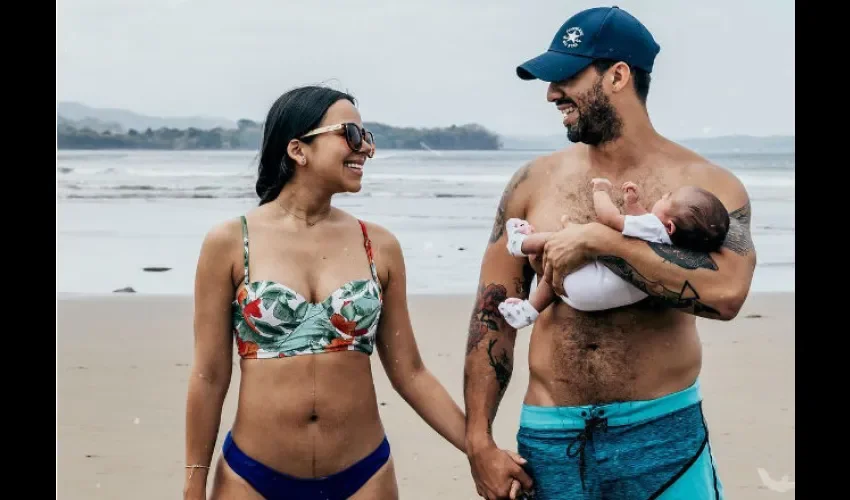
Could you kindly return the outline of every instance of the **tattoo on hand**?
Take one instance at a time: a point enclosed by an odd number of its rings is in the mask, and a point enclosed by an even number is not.
[[[490,244],[495,243],[504,233],[506,220],[505,216],[505,212],[507,204],[517,187],[526,180],[529,174],[529,165],[527,164],[516,172],[511,180],[504,190],[498,206],[494,223],[489,240]]]
[[[510,359],[507,354],[507,350],[503,349],[501,354],[494,357],[492,350],[494,345],[497,341],[497,339],[491,339],[488,345],[487,351],[490,364],[495,371],[496,379],[499,385],[499,398],[503,395],[509,383],[512,373],[512,364]]]
[[[471,315],[468,334],[466,353],[468,355],[475,349],[489,331],[493,331],[498,332],[504,321],[498,309],[498,304],[504,301],[507,297],[507,292],[506,287],[500,284],[493,283],[486,286],[482,285],[478,294],[476,304]]]
[[[680,291],[669,290],[659,281],[651,281],[642,275],[632,266],[622,258],[611,256],[601,256],[597,259],[604,264],[616,274],[656,300],[660,300],[668,307],[690,311],[695,315],[710,317],[720,317],[719,311],[699,301],[700,297],[697,291],[687,280]]]

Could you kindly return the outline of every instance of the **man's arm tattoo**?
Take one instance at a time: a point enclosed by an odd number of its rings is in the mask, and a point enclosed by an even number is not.
[[[531,284],[535,275],[534,270],[526,260],[522,272],[522,277],[515,277],[513,280],[516,292],[520,298],[527,298],[530,293]]]
[[[466,350],[468,356],[478,345],[483,339],[489,331],[498,332],[504,321],[498,309],[498,304],[504,301],[507,297],[507,291],[504,285],[494,283],[485,286],[481,286],[477,296],[470,320]]]
[[[681,290],[672,290],[667,288],[659,281],[651,281],[642,275],[624,259],[613,256],[602,256],[597,259],[616,274],[650,296],[649,302],[686,311],[699,316],[716,318],[721,316],[717,310],[700,301],[700,295],[690,282],[686,280]],[[754,250],[750,230],[751,209],[749,201],[744,206],[730,213],[730,226],[723,246],[742,256],[746,256]],[[718,270],[718,266],[709,253],[692,251],[667,245],[648,242],[650,247],[667,262],[689,270],[699,269]]]
[[[751,233],[751,206],[748,201],[744,206],[730,213],[730,225],[723,247],[727,248],[742,256],[747,256],[754,248]]]
[[[507,354],[507,350],[502,349],[502,353],[494,356],[493,352],[493,347],[497,340],[498,339],[491,339],[488,345],[487,351],[489,362],[495,373],[496,379],[499,385],[499,398],[502,397],[510,381],[512,373],[512,364],[511,360]]]
[[[661,243],[647,242],[652,249],[667,262],[677,265],[682,268],[692,270],[700,268],[716,271],[718,268],[715,262],[712,258],[709,253],[689,250]]]
[[[742,256],[748,255],[753,249],[750,229],[751,207],[749,201],[744,206],[730,213],[730,223],[728,232],[723,246]],[[709,253],[688,250],[670,245],[648,242],[650,247],[667,262],[677,265],[682,268],[692,270],[701,268],[715,271],[719,268]]]
[[[494,243],[504,234],[506,218],[505,217],[505,212],[507,204],[517,187],[526,180],[529,174],[529,169],[530,165],[526,163],[514,176],[504,190],[498,206],[494,223],[489,240],[490,244]]]
[[[522,296],[523,290],[524,290],[524,286],[523,279],[516,276],[513,280],[515,290],[518,295]]]
[[[700,297],[696,289],[687,280],[680,291],[667,289],[660,281],[651,281],[639,273],[635,268],[622,258],[611,256],[602,256],[597,259],[604,264],[616,274],[650,296],[649,299],[654,302],[660,302],[662,305],[690,312],[695,315],[709,317],[720,317],[719,311],[699,301]]]

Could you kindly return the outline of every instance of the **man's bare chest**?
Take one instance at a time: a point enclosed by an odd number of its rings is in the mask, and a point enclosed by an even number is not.
[[[530,202],[526,217],[535,227],[537,232],[557,230],[561,227],[561,217],[565,216],[567,222],[578,223],[587,223],[596,220],[593,198],[592,179],[601,176],[598,172],[584,171],[552,177],[550,182],[542,183]],[[622,185],[628,181],[636,183],[640,191],[640,204],[649,212],[655,202],[665,194],[684,184],[685,178],[677,172],[655,172],[648,170],[630,171],[617,176],[605,176],[612,184],[611,199],[622,213],[624,199]]]

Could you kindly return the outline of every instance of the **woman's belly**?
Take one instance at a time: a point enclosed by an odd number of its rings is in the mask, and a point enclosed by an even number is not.
[[[249,456],[280,472],[297,477],[322,477],[345,469],[376,449],[385,435],[379,416],[369,357],[358,352],[337,352],[277,359],[243,360],[237,413],[232,432],[235,443]]]

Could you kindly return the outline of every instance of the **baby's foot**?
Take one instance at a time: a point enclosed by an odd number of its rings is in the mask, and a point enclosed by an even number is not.
[[[506,223],[507,239],[507,249],[512,256],[519,257],[527,256],[522,251],[522,244],[528,234],[533,233],[534,229],[531,224],[524,220],[516,218],[511,218]]]
[[[514,328],[519,329],[529,325],[535,321],[539,314],[534,308],[528,300],[522,300],[518,298],[508,298],[498,305],[498,309],[508,324]]]

